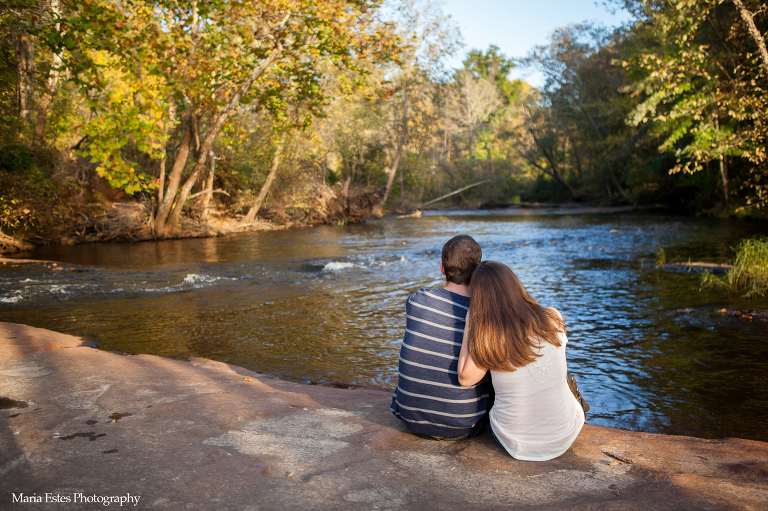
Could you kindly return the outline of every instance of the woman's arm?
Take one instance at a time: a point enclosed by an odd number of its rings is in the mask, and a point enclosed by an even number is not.
[[[477,384],[485,375],[487,370],[476,365],[470,355],[467,342],[470,322],[466,321],[463,339],[457,368],[459,384],[466,387]]]

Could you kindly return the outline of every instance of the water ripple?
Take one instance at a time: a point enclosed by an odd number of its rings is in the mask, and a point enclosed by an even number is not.
[[[639,430],[710,437],[727,436],[768,440],[768,342],[768,324],[720,315],[721,308],[768,308],[768,301],[747,302],[718,292],[699,293],[697,275],[656,271],[653,264],[658,244],[663,245],[669,259],[726,262],[737,239],[765,230],[757,223],[642,215],[569,215],[516,217],[459,214],[441,217],[427,216],[405,222],[392,219],[361,225],[244,234],[220,238],[133,244],[107,244],[42,248],[34,257],[96,267],[92,273],[54,272],[32,266],[0,267],[0,319],[76,334],[88,332],[103,349],[177,357],[203,356],[243,366],[277,377],[309,382],[343,381],[394,388],[407,296],[420,288],[442,285],[439,267],[442,244],[456,233],[471,233],[483,248],[484,258],[508,263],[541,305],[554,306],[563,313],[568,329],[568,363],[591,407],[589,423]]]

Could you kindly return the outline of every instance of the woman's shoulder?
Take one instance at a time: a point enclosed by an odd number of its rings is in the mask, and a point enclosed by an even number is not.
[[[553,315],[555,317],[549,316],[553,319],[553,323],[555,323],[559,330],[557,334],[559,339],[561,343],[567,342],[567,339],[565,337],[566,332],[566,328],[564,318],[560,311],[553,307],[543,307],[544,310],[549,314]]]
[[[564,323],[564,318],[562,314],[561,314],[559,310],[553,307],[543,307],[542,309],[548,313],[548,314],[552,314],[556,320],[558,320]]]

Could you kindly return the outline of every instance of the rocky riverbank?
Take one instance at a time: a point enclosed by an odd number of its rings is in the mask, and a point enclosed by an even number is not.
[[[165,239],[192,238],[221,236],[236,232],[260,230],[270,230],[330,224],[360,223],[367,220],[373,207],[383,197],[383,188],[350,194],[348,186],[318,184],[303,205],[289,208],[279,203],[266,203],[259,211],[259,217],[249,221],[244,221],[244,215],[212,208],[205,211],[193,205],[186,208],[176,227],[165,234]],[[134,201],[114,202],[103,200],[91,203],[71,205],[69,214],[63,216],[58,212],[55,222],[47,217],[35,232],[22,233],[19,237],[12,237],[0,232],[0,254],[12,255],[31,250],[35,245],[48,244],[73,244],[103,242],[126,242],[145,241],[158,239],[154,223],[154,209],[150,203]]]
[[[521,462],[508,457],[487,432],[469,441],[452,443],[423,440],[408,434],[388,410],[391,392],[370,388],[330,388],[271,379],[245,369],[204,359],[174,360],[149,355],[127,356],[82,346],[79,338],[21,325],[0,322],[0,509],[105,509],[105,497],[123,498],[123,505],[137,509],[232,509],[236,510],[349,509],[622,509],[647,511],[657,509],[766,509],[768,502],[768,443],[735,439],[706,440],[626,431],[586,425],[573,447],[559,458],[548,462]]]
[[[268,203],[260,210],[259,217],[251,223],[242,224],[242,215],[231,217],[222,211],[211,210],[210,214],[203,217],[201,212],[190,208],[180,220],[177,229],[168,237],[173,239],[211,237],[246,231],[273,230],[331,224],[361,223],[368,220],[374,203],[381,198],[382,189],[348,196],[342,187],[318,186],[312,202],[302,209],[293,208],[290,212],[280,204]],[[42,235],[29,233],[19,238],[14,238],[0,233],[0,254],[13,256],[33,249],[35,245],[56,244],[74,244],[112,242],[130,242],[154,240],[151,211],[147,203],[135,202],[105,202],[90,205],[64,225]],[[577,204],[540,204],[536,203],[474,208],[467,205],[447,208],[431,208],[427,210],[407,210],[390,213],[397,218],[466,214],[477,214],[498,216],[588,214],[604,214],[625,213],[638,209],[633,206],[594,207]]]

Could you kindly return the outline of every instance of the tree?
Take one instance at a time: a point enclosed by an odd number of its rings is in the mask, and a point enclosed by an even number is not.
[[[270,111],[278,121],[283,120],[289,102],[297,98],[308,106],[299,122],[305,126],[320,113],[324,101],[323,90],[318,86],[320,63],[328,61],[337,66],[355,69],[359,59],[386,60],[395,57],[397,38],[385,37],[388,27],[378,19],[377,1],[317,0],[224,1],[148,2],[137,0],[115,4],[106,0],[83,5],[76,15],[69,18],[68,27],[83,27],[110,22],[110,27],[99,35],[85,30],[78,52],[101,56],[110,68],[92,68],[82,79],[101,92],[113,82],[109,69],[117,69],[133,101],[107,101],[103,92],[91,103],[99,121],[109,115],[117,122],[106,138],[92,131],[86,154],[101,162],[99,171],[114,184],[132,192],[153,186],[164,188],[154,218],[155,234],[161,238],[172,234],[191,190],[207,167],[205,163],[222,126],[242,106]],[[162,160],[165,147],[164,136],[178,140],[178,148],[165,182],[152,184],[138,162],[122,162],[120,152],[128,145],[135,145],[151,160]],[[176,133],[167,134],[167,123],[177,123]],[[147,91],[147,81],[153,82],[157,90]],[[189,157],[194,161],[184,177]],[[165,113],[151,121],[158,109]]]
[[[553,33],[550,44],[536,47],[524,61],[525,65],[534,66],[545,74],[546,80],[539,95],[528,96],[534,100],[521,103],[525,121],[522,125],[530,141],[518,145],[516,149],[530,164],[552,177],[566,189],[573,199],[594,199],[602,196],[609,201],[617,194],[628,200],[624,174],[637,142],[624,120],[631,107],[631,98],[621,90],[628,84],[625,70],[614,64],[627,45],[626,36],[622,30],[612,33],[590,24],[578,24],[558,29]]]
[[[269,173],[254,203],[251,207],[248,212],[243,218],[241,224],[246,225],[252,224],[255,220],[256,215],[261,207],[265,199],[276,176],[285,141],[285,134],[283,131],[277,138],[274,145],[274,152]]]
[[[518,141],[515,148],[519,155],[531,165],[543,173],[551,177],[568,191],[572,200],[578,200],[582,198],[582,193],[570,184],[566,176],[567,156],[563,137],[557,130],[557,124],[551,120],[552,110],[538,106],[522,103],[521,108],[524,113],[524,119],[520,126],[522,132],[518,137]],[[536,98],[536,94],[532,94],[528,97]]]
[[[424,88],[431,88],[433,80],[439,80],[445,76],[445,59],[457,51],[460,34],[449,16],[444,15],[439,4],[432,0],[400,0],[393,14],[402,40],[409,43],[400,58],[399,66],[391,71],[393,73],[390,110],[386,113],[390,115],[390,134],[391,162],[386,172],[387,179],[382,200],[373,207],[372,215],[380,217],[391,190],[396,175],[400,170],[402,182],[401,160],[411,132],[409,124],[415,96],[422,96],[429,93]]]
[[[697,1],[660,1],[643,5],[647,28],[655,37],[657,44],[644,49],[623,64],[642,76],[631,89],[642,100],[628,118],[634,126],[652,123],[655,131],[663,137],[659,150],[675,153],[677,163],[670,172],[696,173],[714,162],[719,169],[722,185],[723,202],[727,208],[732,191],[731,182],[735,170],[744,184],[752,190],[747,194],[746,207],[761,207],[768,202],[768,181],[766,177],[768,158],[765,148],[768,141],[768,96],[765,91],[768,84],[768,62],[764,57],[765,48],[762,32],[768,27],[763,4],[757,1],[701,0]]]
[[[468,147],[470,159],[474,159],[474,152],[475,138],[479,129],[503,104],[503,100],[495,83],[487,78],[480,77],[476,78],[469,72],[463,72],[459,76],[449,96],[449,118],[456,126],[467,128]]]
[[[47,57],[45,41],[41,41],[38,35],[45,32],[46,28],[55,23],[59,13],[59,0],[50,0],[46,2],[39,2],[32,0],[12,0],[0,4],[0,37],[3,41],[3,45],[10,44],[15,54],[16,82],[13,87],[3,92],[9,92],[13,89],[15,97],[16,115],[21,125],[14,128],[15,131],[27,131],[22,127],[29,124],[37,110],[37,125],[36,134],[49,104],[49,100],[56,83],[58,68],[57,53],[53,53],[44,93],[38,98],[36,92],[38,77],[46,72],[46,66],[43,59]],[[11,112],[5,112],[3,116],[7,118]]]
[[[502,103],[489,117],[487,124],[490,129],[484,130],[481,136],[486,149],[487,159],[492,168],[492,151],[491,146],[495,133],[499,131],[499,126],[490,126],[506,115],[515,113],[514,105],[519,99],[524,87],[522,81],[509,79],[509,74],[515,66],[514,61],[506,57],[496,45],[491,45],[485,52],[475,49],[471,50],[463,63],[464,71],[470,73],[475,78],[489,80],[495,84]],[[458,73],[459,79],[464,73]]]

